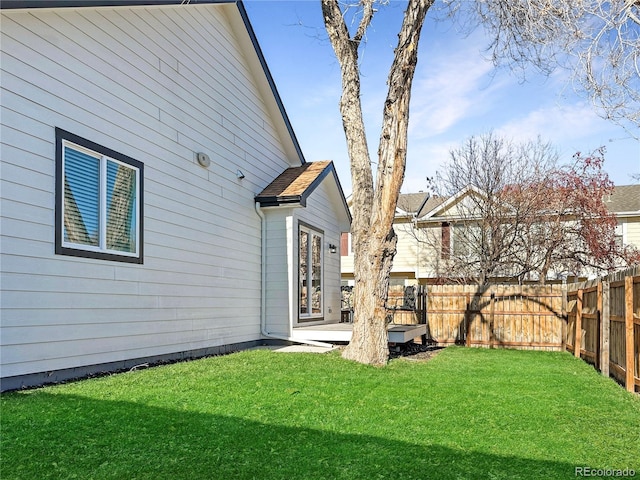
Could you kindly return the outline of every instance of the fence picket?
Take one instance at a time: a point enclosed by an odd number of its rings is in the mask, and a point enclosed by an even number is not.
[[[456,343],[468,346],[571,351],[576,356],[592,363],[606,376],[612,375],[630,391],[635,392],[640,386],[640,265],[602,278],[586,282],[558,285],[496,285],[481,287],[470,285],[422,285],[411,291],[411,302],[407,301],[407,289],[389,294],[389,303],[394,321],[405,323],[427,323],[427,340],[431,344],[445,345]]]
[[[628,391],[635,392],[640,384],[640,321],[636,318],[640,312],[640,265],[593,281],[569,285],[567,289],[567,350],[573,351],[575,355],[594,362],[603,375],[612,376],[626,387]],[[582,317],[581,333],[577,332],[578,317],[574,321],[571,307],[581,291],[585,291],[584,310]],[[580,353],[577,346],[577,339],[580,335],[584,338],[584,347]],[[594,291],[598,298],[593,308],[590,298]],[[582,303],[576,300],[578,306]]]

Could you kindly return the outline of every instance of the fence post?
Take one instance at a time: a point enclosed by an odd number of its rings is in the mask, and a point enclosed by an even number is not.
[[[633,307],[633,276],[625,276],[625,340],[626,350],[625,385],[627,390],[631,392],[635,392],[634,369],[635,371],[634,360],[634,330]]]
[[[466,347],[471,347],[471,333],[470,329],[471,325],[471,306],[470,301],[471,303],[469,292],[466,295],[466,307],[465,314],[466,336],[466,340],[465,338]]]
[[[562,319],[561,324],[561,334],[562,352],[566,351],[567,341],[567,336],[568,314],[567,310],[568,296],[568,288],[566,282],[563,281],[561,292],[562,296],[561,303],[561,315]]]
[[[582,318],[583,289],[578,289],[577,293],[577,297],[575,330],[574,353],[574,357],[581,358],[582,331],[582,325],[581,327]]]
[[[609,377],[610,347],[609,343],[610,339],[610,286],[608,281],[602,281],[601,286],[601,296],[602,300],[601,311],[601,321],[600,356],[600,369],[603,376]]]
[[[594,362],[596,370],[601,370],[602,334],[602,305],[603,301],[602,288],[602,280],[598,279],[596,287],[596,309],[595,316],[596,324],[595,328],[596,332],[596,342],[595,349],[596,349]]]
[[[495,310],[495,292],[491,293],[490,300],[490,310],[489,333],[489,347],[490,349],[494,348],[494,343]]]
[[[426,294],[427,296],[426,286],[422,285],[418,285],[418,295],[417,293],[418,301],[418,307],[420,312],[420,316],[419,323],[427,325],[427,309]],[[422,344],[427,346],[428,338],[428,325],[425,331],[426,333],[421,336]]]

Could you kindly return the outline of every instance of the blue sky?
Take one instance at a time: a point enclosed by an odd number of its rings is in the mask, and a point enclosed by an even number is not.
[[[448,158],[448,152],[470,136],[492,131],[515,140],[535,139],[539,135],[556,146],[564,164],[578,151],[585,153],[603,145],[607,148],[605,169],[616,185],[633,184],[630,175],[640,173],[640,142],[624,129],[597,116],[586,98],[575,96],[564,72],[557,72],[545,79],[532,70],[526,71],[526,81],[506,68],[495,70],[484,51],[488,43],[481,30],[465,36],[456,32],[455,27],[428,17],[423,30],[412,94],[406,177],[401,193],[416,192],[427,188],[425,177],[434,175]],[[270,0],[245,0],[245,6],[299,142],[308,161],[329,159],[334,161],[345,193],[350,194],[351,185],[346,147],[338,105],[341,89],[339,66],[324,30],[319,0],[274,1]],[[373,19],[361,57],[363,107],[370,151],[375,162],[384,99],[386,95],[386,80],[406,2],[392,1],[387,6],[381,7]]]

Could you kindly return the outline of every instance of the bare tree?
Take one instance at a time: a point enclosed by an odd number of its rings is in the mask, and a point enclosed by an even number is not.
[[[617,217],[607,209],[607,200],[614,191],[614,184],[603,170],[605,148],[601,148],[587,155],[579,153],[575,154],[572,162],[550,172],[544,183],[544,203],[540,204],[539,232],[535,242],[537,250],[544,260],[537,271],[543,281],[550,271],[563,275],[571,274],[578,275],[589,273],[608,273],[616,269],[630,266],[638,261],[638,251],[634,248],[617,243],[616,236]]]
[[[545,73],[550,73],[559,65],[567,68],[573,73],[574,87],[590,97],[599,114],[605,118],[614,120],[623,125],[640,126],[640,0],[516,0],[512,1],[490,0],[471,2],[452,0],[446,3],[448,12],[455,15],[468,30],[482,24],[492,40],[489,50],[495,64],[506,62],[509,66],[523,69],[532,64]],[[637,133],[630,131],[637,139]]]
[[[375,0],[359,0],[353,4],[343,3],[338,0],[320,0],[326,30],[341,69],[342,87],[340,106],[351,167],[353,206],[352,232],[354,256],[354,324],[352,340],[342,356],[364,363],[382,365],[388,360],[388,351],[385,308],[390,272],[397,242],[392,226],[398,197],[405,171],[410,94],[416,65],[419,40],[425,17],[435,0],[408,0],[406,9],[388,79],[388,91],[383,110],[383,120],[377,155],[377,170],[375,182],[365,132],[360,94],[359,52],[377,6],[386,2]],[[584,0],[489,0],[474,2],[451,0],[444,3],[473,23],[484,25],[494,39],[490,47],[496,62],[504,60],[514,66],[532,63],[547,72],[559,63],[559,54],[567,51],[577,54],[585,44],[607,46],[607,42],[618,33],[621,41],[611,43],[611,65],[617,76],[611,79],[604,75],[598,77],[592,73],[602,64],[594,59],[602,50],[593,46],[585,59],[587,80],[605,80],[607,89],[596,82],[589,83],[589,91],[595,91],[597,98],[612,99],[602,104],[607,108],[608,116],[624,117],[637,124],[638,83],[638,35],[634,36],[639,0],[604,2]],[[599,32],[593,29],[593,16],[599,14],[606,20]],[[622,92],[624,101],[613,100],[618,92]]]
[[[440,194],[458,199],[455,205],[450,205],[451,219],[444,228],[448,229],[447,261],[445,265],[451,275],[474,280],[480,285],[486,284],[491,278],[505,277],[522,279],[536,268],[537,248],[523,238],[532,238],[536,235],[527,235],[531,230],[545,196],[542,179],[556,166],[557,154],[551,144],[538,140],[517,144],[490,133],[482,136],[473,136],[456,149],[450,151],[450,159],[434,182]]]
[[[613,184],[603,170],[604,150],[600,149],[588,155],[576,154],[570,164],[558,166],[556,153],[551,145],[540,140],[518,144],[488,134],[480,137],[472,137],[459,148],[451,151],[451,158],[432,186],[447,197],[448,214],[441,226],[442,235],[424,235],[430,224],[416,219],[413,236],[418,241],[428,242],[440,269],[448,272],[449,277],[475,281],[481,286],[496,278],[535,280],[543,284],[549,278],[605,272],[637,263],[639,258],[637,250],[617,243],[615,233],[617,218],[606,208],[606,198],[613,193]]]
[[[345,20],[345,13],[337,0],[322,0],[322,10],[327,31],[341,68],[342,88],[340,107],[351,166],[353,205],[352,235],[354,248],[354,325],[352,339],[342,356],[367,364],[382,365],[388,361],[388,337],[386,329],[386,303],[390,271],[397,241],[392,225],[398,197],[405,173],[410,92],[417,61],[418,45],[423,22],[434,0],[409,0],[405,13],[388,78],[388,93],[384,104],[382,130],[379,142],[377,175],[375,185],[365,132],[360,95],[359,49],[375,11],[374,0],[363,0],[359,3],[360,13],[354,31],[350,32]]]

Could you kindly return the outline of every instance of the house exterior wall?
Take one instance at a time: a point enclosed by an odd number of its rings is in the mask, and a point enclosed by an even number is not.
[[[160,7],[98,8],[21,11],[2,11],[2,236],[1,253],[2,377],[9,377],[244,342],[259,338],[261,241],[260,220],[254,210],[254,196],[294,161],[286,153],[236,38],[247,33],[230,30],[227,14],[235,5],[181,5]],[[139,265],[58,255],[54,253],[55,130],[56,126],[144,163],[144,263]],[[212,163],[207,170],[196,163],[195,151],[208,153]],[[241,181],[235,177],[238,167],[246,176]]]
[[[335,187],[331,176],[327,176],[307,200],[306,208],[294,210],[297,223],[302,222],[307,225],[323,232],[323,244],[324,254],[323,259],[324,277],[324,286],[323,323],[340,322],[341,295],[340,290],[340,264],[341,258],[339,252],[330,253],[329,246],[331,244],[337,247],[340,243],[341,232],[349,228],[348,224],[339,222],[340,216],[336,210],[339,206],[334,203],[336,195]],[[298,255],[297,224],[293,230],[294,257],[297,261]],[[299,294],[297,274],[296,273],[294,290],[296,295],[294,312],[298,311],[297,299]],[[333,209],[326,208],[331,204]]]
[[[410,223],[403,221],[396,221],[393,226],[397,237],[396,255],[394,258],[391,273],[391,284],[415,285],[417,279],[436,276],[439,252],[439,241],[441,233],[440,224],[431,224],[427,226],[421,225],[418,230]],[[343,255],[341,267],[343,284],[353,279],[353,253],[349,251],[349,255]]]
[[[624,230],[623,243],[634,246],[640,249],[640,214],[637,216],[633,216],[623,217],[619,218],[619,223],[624,224]]]
[[[267,207],[263,209],[267,228],[266,311],[266,333],[290,337],[295,326],[299,324],[299,243],[298,234],[300,224],[322,233],[323,237],[323,313],[321,319],[305,321],[305,325],[317,323],[334,323],[340,321],[340,257],[339,252],[332,254],[329,250],[329,244],[339,245],[340,233],[349,226],[341,223],[341,215],[331,206],[340,207],[331,200],[335,194],[332,177],[328,176],[314,190],[306,201],[306,207],[296,206]]]
[[[442,241],[442,221],[450,224],[449,243],[452,253],[455,247],[455,236],[456,221],[465,216],[461,205],[463,201],[468,208],[473,205],[465,198],[451,204],[441,214],[419,222],[415,228],[404,216],[397,216],[394,222],[394,228],[398,238],[397,249],[391,272],[391,283],[409,285],[414,283],[447,275],[447,266],[441,255]],[[624,243],[640,249],[640,212],[625,212],[617,215]],[[353,284],[353,254],[349,251],[349,255],[342,255],[342,284]],[[550,272],[551,277],[558,274]]]
[[[263,208],[266,225],[266,282],[265,319],[266,329],[268,333],[284,336],[290,336],[291,321],[289,313],[292,308],[289,287],[292,282],[293,269],[292,264],[294,260],[291,242],[293,219],[293,208]]]

